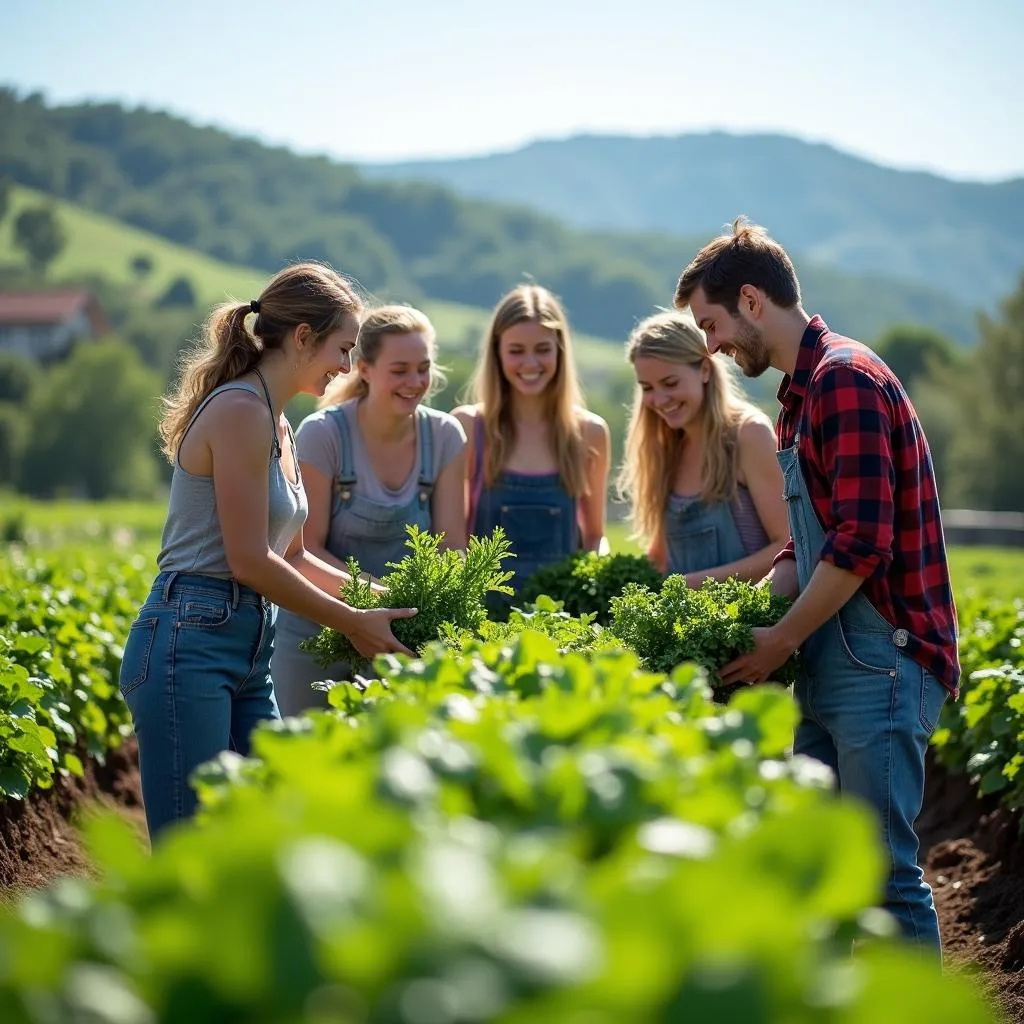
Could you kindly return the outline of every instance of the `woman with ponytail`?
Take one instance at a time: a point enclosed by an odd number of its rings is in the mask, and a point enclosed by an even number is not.
[[[183,364],[178,388],[167,398],[160,430],[165,453],[173,467],[168,511],[153,589],[128,633],[119,684],[131,712],[138,741],[143,796],[151,839],[194,812],[197,800],[189,781],[194,768],[229,748],[247,755],[251,730],[261,721],[278,717],[269,671],[277,604],[346,633],[363,655],[405,650],[390,631],[391,619],[415,614],[415,610],[356,610],[334,597],[347,576],[303,548],[301,528],[308,508],[284,407],[298,393],[322,395],[334,377],[347,371],[363,307],[350,285],[325,265],[306,263],[282,270],[253,302],[224,304],[213,310],[198,346]]]
[[[775,437],[768,418],[745,399],[724,365],[710,356],[703,333],[686,313],[666,312],[649,317],[634,329],[627,344],[627,356],[635,371],[638,384],[627,435],[624,464],[618,478],[618,494],[631,502],[631,518],[636,536],[647,542],[649,558],[661,572],[685,574],[688,584],[696,587],[707,577],[723,580],[733,575],[749,581],[761,581],[789,537],[781,474],[775,454]]]
[[[586,410],[577,379],[568,319],[551,291],[535,285],[521,285],[506,295],[494,310],[471,386],[472,403],[455,410],[468,435],[468,523],[471,534],[484,535],[501,525],[510,540],[516,558],[509,566],[516,572],[511,584],[517,591],[535,571],[580,549],[598,550],[604,541],[606,493],[610,461],[610,436],[604,419]],[[494,600],[493,611],[508,602]]]
[[[421,404],[442,380],[435,362],[435,330],[423,312],[407,306],[391,305],[372,310],[362,321],[353,355],[355,372],[332,383],[321,400],[319,411],[304,419],[297,432],[298,458],[309,501],[309,514],[302,531],[306,548],[323,561],[347,573],[349,558],[374,577],[385,575],[389,562],[399,562],[406,554],[407,525],[443,534],[442,547],[465,548],[464,465],[465,434],[455,417]],[[271,668],[275,693],[282,715],[297,714],[311,707],[327,707],[326,692],[311,686],[317,680],[349,678],[348,665],[321,666],[298,645],[320,628],[316,620],[282,610]]]

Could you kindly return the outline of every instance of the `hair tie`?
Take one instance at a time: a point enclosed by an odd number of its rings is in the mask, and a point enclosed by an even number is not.
[[[260,311],[260,303],[258,299],[254,299],[250,301],[250,309],[253,314],[259,315]]]

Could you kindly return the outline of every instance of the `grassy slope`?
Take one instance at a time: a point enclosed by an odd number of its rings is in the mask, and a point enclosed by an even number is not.
[[[228,299],[247,299],[255,296],[270,275],[252,268],[230,265],[66,201],[58,200],[20,186],[12,189],[10,210],[0,225],[0,264],[22,265],[24,256],[13,244],[13,221],[24,207],[52,202],[68,235],[67,245],[48,271],[54,281],[97,274],[121,285],[135,282],[130,265],[133,258],[144,253],[154,261],[154,272],[138,286],[146,298],[158,297],[175,277],[188,276],[203,307]],[[423,307],[433,321],[443,348],[468,353],[474,351],[488,320],[488,310],[446,302],[425,301]],[[583,336],[576,338],[580,363],[589,378],[624,365],[620,343]]]
[[[174,278],[183,275],[190,279],[202,304],[207,305],[230,298],[251,297],[265,275],[248,268],[232,266],[68,202],[57,200],[25,188],[15,187],[12,191],[11,211],[0,225],[0,263],[19,264],[24,257],[13,245],[13,221],[22,208],[53,202],[68,238],[67,245],[51,266],[49,276],[56,281],[88,275],[99,275],[119,284],[129,284],[135,280],[129,264],[134,257],[144,253],[154,261],[154,272],[140,287],[146,296],[159,296]]]

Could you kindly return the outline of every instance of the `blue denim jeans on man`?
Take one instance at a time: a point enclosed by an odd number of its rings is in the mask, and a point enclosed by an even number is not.
[[[893,628],[862,594],[858,592],[802,645],[800,674],[794,690],[802,716],[795,738],[794,753],[811,756],[834,769],[841,793],[861,799],[875,810],[889,866],[883,905],[895,918],[905,938],[928,950],[940,950],[939,927],[931,890],[917,861],[919,841],[913,826],[923,804],[925,752],[948,692],[934,676],[902,652],[909,638],[906,630]],[[799,437],[794,447],[778,452],[801,591],[808,585],[826,538],[813,507],[798,458]]]

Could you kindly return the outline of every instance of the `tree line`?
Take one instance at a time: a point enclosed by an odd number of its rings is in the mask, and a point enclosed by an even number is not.
[[[671,294],[682,254],[695,251],[704,240],[575,230],[526,208],[466,199],[437,184],[369,180],[355,169],[321,157],[306,157],[154,111],[103,103],[51,108],[37,95],[23,97],[10,89],[0,89],[0,172],[19,184],[67,199],[225,261],[270,272],[295,259],[321,259],[357,278],[366,289],[381,297],[416,302],[428,297],[490,308],[511,284],[529,274],[559,293],[577,329],[603,337],[620,337]],[[947,295],[921,286],[800,264],[801,281],[813,307],[859,336],[875,337],[891,322],[912,321],[938,326],[961,342],[973,334],[969,311]]]
[[[116,332],[100,341],[79,343],[66,360],[49,367],[0,351],[0,487],[41,497],[148,498],[160,495],[170,471],[157,452],[156,437],[159,397],[171,379],[183,341],[194,334],[206,311],[191,305],[161,305],[161,296],[144,300],[129,287],[94,278],[90,281]],[[873,341],[876,348],[902,380],[919,412],[929,439],[944,506],[1016,511],[1024,508],[1024,405],[1018,400],[1024,383],[1024,274],[1016,291],[1004,301],[997,316],[979,318],[977,346],[967,350],[932,328],[915,325],[894,325]],[[606,376],[588,388],[588,403],[610,423],[616,459],[620,458],[633,379],[625,364],[620,374]],[[441,336],[438,350],[448,370],[448,384],[432,403],[445,410],[455,406],[472,370],[472,359],[461,346]],[[313,400],[302,395],[287,411],[295,426],[313,408]],[[0,271],[0,287],[26,282]],[[764,398],[761,405],[774,417],[774,399]]]

